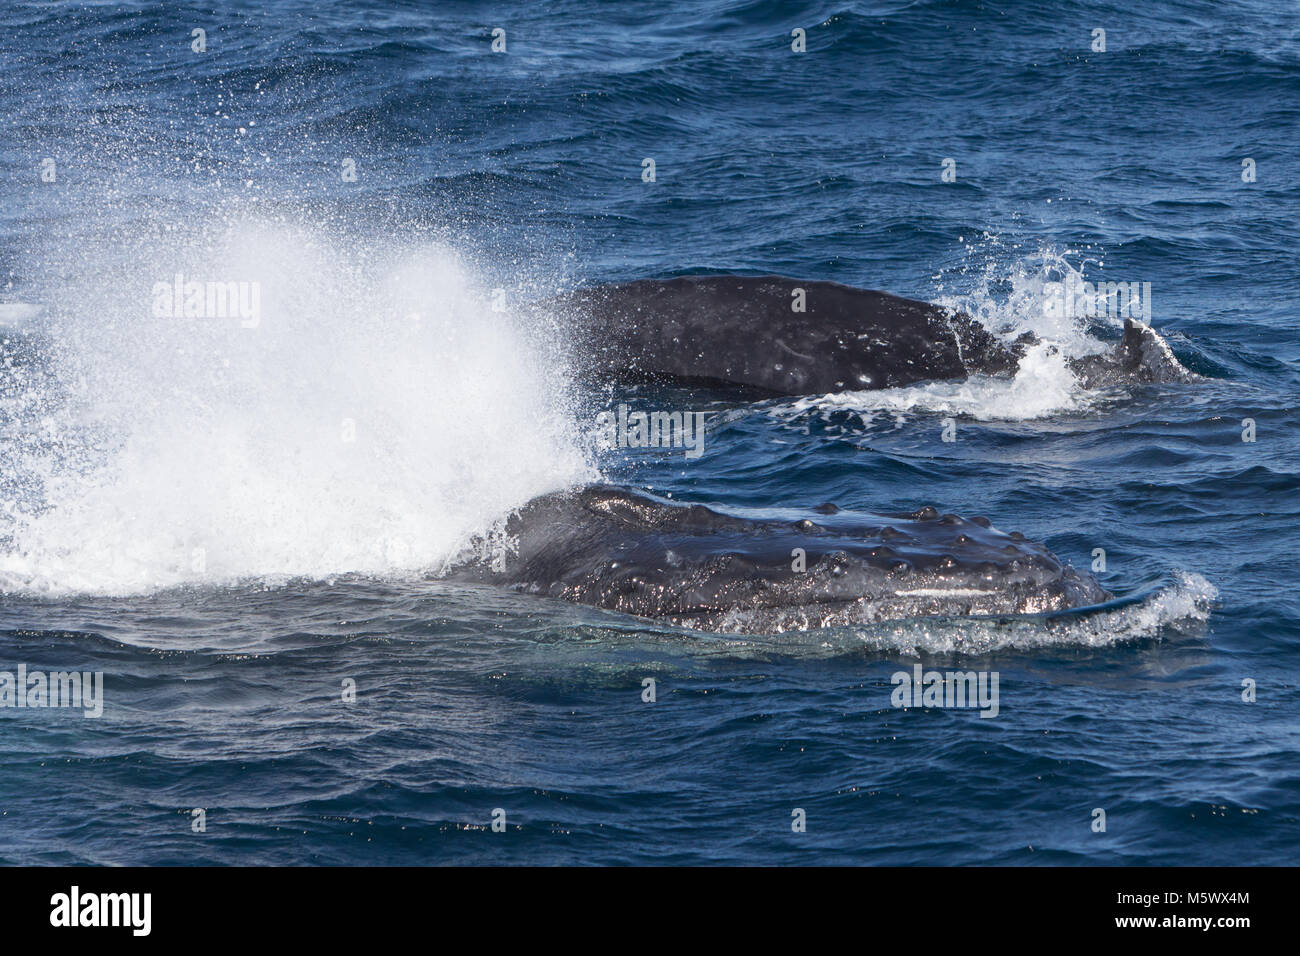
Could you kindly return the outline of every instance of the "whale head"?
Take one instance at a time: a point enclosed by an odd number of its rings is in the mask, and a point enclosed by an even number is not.
[[[452,579],[490,582],[519,590],[703,630],[760,633],[930,616],[1036,614],[1100,603],[1112,597],[1094,579],[1063,564],[1043,546],[1017,533],[1002,533],[983,518],[965,519],[927,507],[914,512],[880,515],[823,509],[774,517],[728,513],[696,504],[682,504],[612,486],[594,486],[535,499],[513,516],[505,527],[514,549],[503,564],[471,562],[451,572]]]

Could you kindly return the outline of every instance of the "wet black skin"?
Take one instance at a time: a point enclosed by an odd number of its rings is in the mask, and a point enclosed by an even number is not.
[[[631,490],[609,486],[594,486],[536,498],[507,521],[513,551],[503,563],[474,561],[454,569],[449,579],[503,585],[514,589],[707,630],[763,632],[921,616],[1033,614],[1097,604],[1112,598],[1093,578],[1064,565],[1042,545],[992,528],[986,518],[967,520],[928,507],[910,514],[881,515],[841,512],[831,504],[776,520],[676,503]]]
[[[963,519],[931,507],[901,515],[846,514],[829,505],[779,521],[671,502],[629,489],[595,486],[537,498],[509,518],[506,530],[513,550],[501,563],[465,562],[447,575],[454,580],[489,582],[527,592],[708,630],[764,632],[925,616],[1033,614],[1090,606],[1113,597],[1092,576],[1065,566],[1042,545],[992,528],[986,518]],[[755,397],[891,388],[923,381],[1014,373],[1030,337],[1007,343],[968,317],[923,302],[832,283],[773,277],[694,276],[592,287],[543,304],[570,325],[578,371],[597,383],[669,383],[731,388]],[[1130,319],[1119,343],[1102,353],[1071,361],[1082,386],[1195,380],[1152,329]]]
[[[1031,335],[1007,343],[967,316],[925,302],[829,282],[799,280],[782,277],[692,276],[661,280],[651,279],[581,289],[544,304],[547,311],[561,315],[573,331],[579,374],[598,383],[656,382],[739,388],[758,396],[819,394],[900,387],[924,381],[964,378],[973,374],[1008,376],[1014,373]],[[1086,387],[1135,382],[1184,381],[1192,378],[1146,325],[1129,320],[1122,341],[1106,353],[1071,362]]]

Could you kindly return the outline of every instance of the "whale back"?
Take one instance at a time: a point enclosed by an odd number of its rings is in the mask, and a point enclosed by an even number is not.
[[[604,382],[656,382],[738,387],[767,395],[794,395],[897,387],[925,380],[963,377],[972,373],[1006,374],[1017,368],[1018,353],[968,317],[921,301],[829,282],[796,280],[782,277],[690,276],[668,279],[652,279],[580,289],[550,304],[568,316],[577,332],[580,371]]]

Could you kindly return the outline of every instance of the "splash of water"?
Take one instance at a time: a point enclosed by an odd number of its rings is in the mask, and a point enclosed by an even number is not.
[[[1027,254],[1007,249],[993,237],[986,237],[983,244],[970,246],[966,263],[939,284],[935,303],[969,315],[1008,343],[1029,332],[1039,343],[1026,350],[1013,377],[974,376],[960,381],[942,381],[877,391],[857,391],[800,399],[782,408],[783,412],[825,414],[846,410],[863,414],[925,412],[964,416],[978,420],[1027,421],[1091,408],[1099,397],[1082,389],[1067,360],[1102,351],[1106,344],[1092,335],[1087,321],[1047,307],[1052,294],[1050,283],[1082,284],[1089,261],[1074,262],[1076,251],[1042,248]]]
[[[965,261],[949,275],[939,279],[934,300],[938,305],[967,313],[997,335],[1012,340],[1027,332],[1073,358],[1103,350],[1104,344],[1091,335],[1088,323],[1073,315],[1048,308],[1052,283],[1083,285],[1088,270],[1105,264],[1098,258],[1090,258],[1082,251],[1045,245],[1027,252],[987,234],[982,240],[968,245]],[[1123,320],[1115,319],[1112,323],[1119,328]]]
[[[318,229],[247,221],[79,251],[82,265],[47,295],[47,313],[36,339],[0,347],[9,372],[0,389],[0,591],[133,594],[170,586],[289,576],[320,578],[347,572],[379,575],[439,567],[532,497],[595,477],[573,429],[565,369],[538,329],[524,328],[462,258],[445,245],[345,240]],[[239,283],[257,291],[257,316],[159,316],[159,290],[179,273],[185,281]]]

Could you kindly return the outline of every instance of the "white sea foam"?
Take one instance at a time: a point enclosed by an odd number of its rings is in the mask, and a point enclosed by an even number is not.
[[[1052,345],[1042,343],[1027,350],[1014,377],[1009,379],[980,375],[957,381],[938,381],[907,387],[870,391],[847,392],[797,399],[783,406],[785,412],[826,414],[836,411],[901,415],[912,412],[928,412],[949,415],[962,415],[979,420],[1031,420],[1080,409],[1090,400],[1067,365],[1067,356]]]
[[[543,341],[499,310],[468,264],[446,246],[347,242],[309,229],[244,222],[126,248],[86,248],[81,271],[47,298],[50,378],[0,398],[0,591],[134,594],[163,587],[285,575],[323,577],[346,572],[381,574],[436,567],[534,496],[595,477],[575,432],[562,369]],[[158,318],[152,313],[153,288],[179,274],[202,281],[259,283],[262,297],[256,328],[235,318]]]

